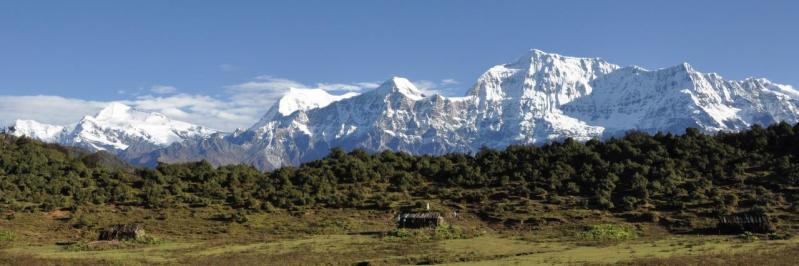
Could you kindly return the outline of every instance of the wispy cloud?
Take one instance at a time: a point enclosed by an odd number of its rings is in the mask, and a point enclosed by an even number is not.
[[[239,84],[228,86],[228,89],[235,92],[250,91],[284,91],[289,88],[312,89],[320,89],[331,92],[358,92],[378,87],[380,83],[372,82],[335,83],[318,83],[312,86],[306,85],[297,81],[281,78],[274,77],[269,75],[262,75],[254,78],[254,80]]]
[[[448,79],[450,78],[441,80],[440,84],[446,86],[451,85],[456,85],[460,83],[458,81],[454,79]]]
[[[252,123],[256,120],[261,109],[253,106],[244,106],[248,103],[239,102],[202,95],[177,94],[168,96],[155,96],[151,95],[141,96],[133,100],[123,101],[124,103],[132,106],[137,109],[145,111],[158,112],[163,114],[172,119],[179,120],[206,126],[217,129],[230,130],[241,127],[245,127]]]
[[[125,90],[117,90],[118,95],[132,98],[118,101],[129,105],[139,110],[162,113],[171,118],[227,131],[251,126],[264,114],[271,105],[291,88],[312,89],[322,89],[334,94],[342,94],[348,92],[359,92],[379,86],[374,82],[330,83],[318,83],[314,85],[307,85],[297,81],[264,75],[245,82],[224,87],[224,94],[215,96],[181,93],[175,86],[165,85],[154,85],[148,89],[138,88],[131,91]],[[45,123],[64,125],[77,122],[85,115],[94,115],[111,101],[92,101],[56,96],[38,95],[40,96],[0,96],[0,125],[8,125],[16,119],[30,119]]]
[[[453,79],[444,79],[439,82],[432,81],[428,80],[423,80],[413,81],[414,85],[424,93],[427,95],[439,94],[445,96],[455,96],[453,95],[455,92],[453,87],[451,86],[459,83]]]
[[[314,88],[323,90],[331,92],[361,92],[369,89],[373,89],[379,86],[379,83],[371,82],[359,82],[351,84],[333,83],[317,83]]]
[[[83,100],[58,96],[35,95],[37,96],[0,96],[0,121],[3,126],[11,124],[15,119],[35,120],[47,123],[64,125],[76,122],[86,115],[96,113],[106,105],[106,102],[90,101]]]
[[[148,89],[138,88],[131,91],[119,90],[118,94],[132,98],[119,101],[129,105],[139,110],[162,113],[171,118],[222,130],[231,131],[237,128],[246,128],[254,123],[283,95],[291,88],[310,89],[321,89],[336,95],[351,92],[363,92],[380,86],[378,82],[353,82],[349,83],[323,82],[309,85],[293,80],[266,75],[262,75],[241,83],[225,86],[221,95],[205,95],[181,93],[174,86],[164,85],[155,85]],[[0,96],[0,123],[7,126],[15,119],[31,119],[46,123],[65,125],[76,122],[86,115],[94,115],[110,102],[98,101],[88,101],[80,99],[41,95],[39,96]],[[438,93],[446,96],[448,85],[456,84],[451,80],[444,80],[437,82],[422,80],[413,83],[427,94]]]
[[[268,75],[256,76],[253,80],[238,84],[227,86],[226,91],[231,104],[230,108],[235,109],[237,113],[248,115],[252,117],[247,125],[248,126],[258,120],[274,102],[287,92],[290,88],[307,89],[319,89],[327,91],[333,94],[341,94],[349,92],[360,92],[378,87],[379,83],[371,82],[333,83],[318,83],[314,85],[307,85],[300,82],[288,79],[275,77]]]

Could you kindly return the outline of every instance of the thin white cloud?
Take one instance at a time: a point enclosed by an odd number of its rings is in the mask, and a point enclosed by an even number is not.
[[[305,85],[299,82],[287,79],[279,78],[274,77],[266,75],[262,75],[254,78],[254,80],[246,82],[240,84],[232,85],[227,87],[229,91],[239,92],[242,91],[264,91],[285,90],[289,88],[305,88]]]
[[[362,92],[362,91],[376,88],[380,85],[378,83],[370,82],[359,82],[351,84],[333,83],[317,83],[314,88],[323,90],[331,92]]]
[[[173,86],[155,85],[148,90],[141,88],[132,92],[119,92],[134,98],[120,101],[139,110],[162,113],[172,119],[184,121],[226,131],[231,131],[237,128],[246,128],[258,121],[275,102],[291,88],[312,89],[320,89],[328,91],[332,94],[341,94],[351,92],[363,92],[380,86],[377,82],[321,83],[307,85],[297,81],[264,75],[243,83],[226,86],[223,94],[211,96],[180,93]],[[0,96],[0,122],[7,125],[18,119],[30,119],[45,123],[64,125],[78,122],[84,115],[94,115],[110,102],[91,101],[55,96]],[[413,82],[427,94],[440,93],[443,82],[423,81]]]
[[[245,127],[254,122],[260,114],[259,109],[249,108],[242,108],[243,103],[235,101],[220,99],[203,95],[178,94],[169,96],[142,96],[132,100],[123,102],[140,110],[161,113],[172,119],[184,121],[209,127],[229,131],[241,127]]]
[[[442,94],[441,93],[438,89],[437,90],[438,84],[437,83],[432,81],[426,80],[420,80],[416,81],[412,81],[413,84],[426,95]]]
[[[313,86],[309,86],[296,81],[287,79],[274,77],[269,75],[262,75],[256,77],[251,81],[239,84],[228,86],[228,90],[236,92],[255,91],[260,91],[264,92],[275,91],[282,93],[289,88],[312,89],[320,89],[331,92],[358,92],[378,87],[379,83],[371,82],[337,83],[318,83]]]
[[[353,84],[366,88],[376,88],[380,86],[380,83],[378,82],[358,82]]]
[[[151,93],[152,92],[158,94],[171,94],[177,92],[177,88],[173,86],[165,85],[155,85],[150,88]]]
[[[64,125],[74,123],[78,121],[84,116],[88,114],[93,114],[99,111],[107,104],[106,102],[90,101],[83,100],[58,96],[36,95],[38,96],[0,96],[0,122],[4,126],[10,125],[15,119],[34,120],[45,123]]]
[[[441,80],[440,84],[444,86],[455,85],[459,84],[459,82],[458,81],[454,79],[448,78],[449,79],[445,79]]]
[[[372,82],[336,83],[320,83],[310,86],[297,81],[283,78],[279,78],[268,75],[262,75],[256,77],[250,81],[225,87],[231,110],[236,110],[225,115],[232,115],[237,114],[251,117],[249,123],[244,123],[242,127],[247,127],[254,123],[282,96],[291,88],[306,89],[319,89],[327,91],[333,94],[342,94],[350,92],[361,92],[370,89],[376,88],[379,84]]]
[[[439,82],[427,80],[422,80],[412,81],[413,84],[426,95],[432,95],[436,94],[444,96],[455,96],[459,91],[451,86],[458,84],[458,81],[451,79],[443,79]]]

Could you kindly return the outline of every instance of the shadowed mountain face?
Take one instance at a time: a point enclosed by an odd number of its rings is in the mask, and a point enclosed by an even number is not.
[[[154,165],[156,161],[175,162],[206,160],[216,165],[241,163],[254,165],[265,170],[285,165],[294,165],[325,156],[333,146],[347,150],[359,148],[372,152],[387,150],[405,151],[414,154],[441,154],[455,152],[474,152],[482,147],[501,148],[513,144],[539,144],[570,137],[580,141],[617,135],[632,129],[653,133],[659,131],[681,133],[688,127],[698,128],[706,132],[737,131],[755,124],[769,124],[780,121],[799,123],[799,93],[790,86],[777,84],[764,79],[748,79],[741,81],[729,81],[716,74],[700,73],[687,64],[651,71],[636,67],[621,67],[597,58],[574,58],[532,50],[513,63],[494,66],[484,73],[464,97],[425,96],[407,79],[396,77],[389,79],[378,88],[361,94],[331,95],[321,90],[291,90],[268,111],[261,120],[250,128],[229,134],[189,134],[167,145],[131,145],[121,151],[123,157],[137,164]],[[35,125],[17,131],[41,135],[40,139],[59,142],[57,126]]]

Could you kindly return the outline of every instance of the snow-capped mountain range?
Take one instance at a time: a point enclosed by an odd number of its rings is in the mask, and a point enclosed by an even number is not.
[[[150,152],[156,149],[165,147],[173,143],[185,141],[191,139],[200,139],[208,137],[217,131],[212,129],[180,121],[174,121],[159,113],[152,113],[140,111],[120,103],[111,103],[94,116],[86,116],[77,123],[65,126],[44,124],[30,120],[17,120],[10,128],[13,135],[26,136],[44,141],[79,147],[92,151],[105,151],[129,157],[145,152]]]
[[[425,95],[405,78],[393,77],[377,88],[361,94],[331,95],[322,90],[291,89],[267,111],[263,118],[250,128],[229,134],[216,134],[211,130],[178,122],[159,128],[130,125],[137,130],[123,134],[155,144],[149,152],[140,149],[132,155],[124,152],[126,158],[136,163],[152,165],[155,161],[178,162],[204,159],[216,164],[245,163],[264,169],[296,164],[322,157],[333,147],[348,149],[361,148],[368,151],[399,150],[415,154],[441,154],[453,152],[474,152],[482,147],[501,148],[513,144],[539,144],[566,138],[582,140],[612,136],[634,129],[653,133],[659,131],[681,133],[690,126],[709,132],[741,130],[755,124],[765,125],[781,121],[799,123],[799,92],[790,86],[773,83],[765,79],[727,80],[714,73],[700,73],[685,63],[670,68],[647,70],[636,66],[621,67],[597,58],[575,58],[532,50],[513,63],[494,66],[480,76],[474,86],[463,97],[443,97],[439,95]],[[73,128],[39,124],[33,121],[18,121],[15,127],[18,134],[66,144],[85,143],[96,149],[130,150],[129,145],[114,129],[125,128],[127,119],[104,123],[90,123],[112,115],[105,110],[96,117],[87,117]],[[168,121],[164,116],[151,114],[153,120]],[[91,134],[81,135],[86,126]]]

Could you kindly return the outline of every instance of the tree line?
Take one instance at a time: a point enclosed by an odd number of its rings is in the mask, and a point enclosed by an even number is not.
[[[0,134],[0,209],[52,210],[58,208],[76,208],[88,204],[136,205],[150,208],[193,207],[221,204],[256,211],[279,208],[291,210],[310,208],[361,208],[392,209],[399,202],[430,198],[461,204],[473,204],[514,200],[545,200],[553,202],[565,197],[576,199],[582,208],[622,211],[645,209],[681,211],[699,206],[720,206],[719,213],[744,208],[771,208],[789,205],[796,211],[799,180],[799,125],[780,123],[765,128],[757,125],[737,133],[704,134],[693,127],[678,135],[665,133],[650,134],[632,131],[619,138],[581,142],[570,139],[539,146],[514,145],[502,150],[484,148],[474,154],[451,154],[440,156],[415,156],[402,152],[385,151],[372,154],[358,149],[347,152],[341,149],[332,149],[327,157],[297,166],[283,167],[270,172],[261,172],[252,166],[234,165],[215,167],[205,161],[176,164],[160,164],[154,168],[132,168],[107,153],[87,153],[52,144],[46,144],[27,138]]]

